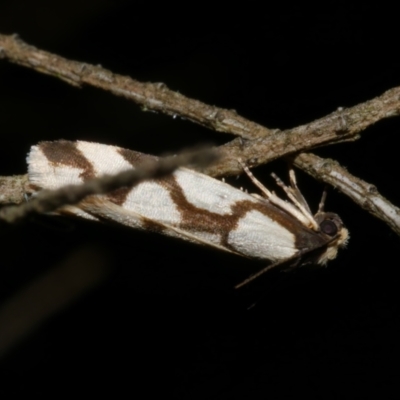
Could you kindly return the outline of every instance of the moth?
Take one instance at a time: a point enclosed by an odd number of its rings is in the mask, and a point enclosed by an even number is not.
[[[76,205],[66,205],[56,211],[60,214],[68,214],[93,220],[109,220],[134,228],[153,231],[251,258],[269,261],[273,267],[291,260],[299,266],[310,262],[321,265],[336,257],[338,249],[346,245],[348,238],[348,232],[337,214],[323,211],[323,204],[314,216],[297,187],[294,172],[290,174],[291,186],[286,186],[276,177],[277,182],[286,192],[291,201],[284,200],[261,185],[247,168],[243,166],[248,175],[263,192],[264,196],[248,194],[221,181],[187,168],[181,168],[165,178],[146,181],[132,188],[125,187],[104,195],[89,196]],[[43,189],[56,189],[69,184],[78,184],[92,178],[133,168],[152,156],[113,146],[81,141],[74,142],[61,140],[52,142],[42,142],[32,147],[27,157],[29,186],[33,194]]]

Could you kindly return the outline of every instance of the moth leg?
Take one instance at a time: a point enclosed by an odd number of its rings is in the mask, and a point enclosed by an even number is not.
[[[297,182],[297,181],[294,169],[290,165],[289,174],[290,185],[297,199],[306,209],[310,215],[312,215],[311,211],[307,202],[298,187]]]
[[[303,219],[307,220],[308,224],[306,225],[311,225],[312,229],[319,231],[319,226],[310,211],[309,207],[304,198],[298,189],[296,181],[293,170],[291,170],[290,177],[292,186],[288,186],[274,173],[270,174],[275,180],[278,186],[279,186],[284,190],[288,197],[293,203],[300,211],[304,218]]]
[[[323,213],[324,212],[324,208],[327,195],[327,186],[325,186],[319,205],[317,214]]]
[[[265,197],[269,199],[270,198],[273,196],[273,193],[268,190],[252,173],[246,164],[245,165],[241,159],[238,159],[239,164],[241,165],[244,171],[253,183],[260,189],[263,194],[264,192]]]
[[[256,185],[270,202],[288,213],[301,222],[304,226],[309,227],[311,226],[313,230],[319,231],[319,228],[312,216],[310,221],[310,214],[306,212],[305,214],[300,207],[296,208],[293,204],[279,198],[275,193],[268,190],[252,173],[247,166],[243,163],[241,159],[237,159],[244,171],[248,176],[252,182]],[[279,186],[280,186],[288,193],[285,189],[286,185],[275,175],[273,175]],[[256,195],[255,198],[260,198],[260,196]],[[291,200],[296,204],[298,202]],[[292,197],[288,194],[289,198]]]
[[[299,202],[305,207],[309,214],[310,215],[312,216],[312,214],[308,204],[298,187],[295,173],[294,169],[290,166],[289,175],[290,183],[291,187],[294,192],[294,194]],[[322,195],[318,208],[318,210],[316,214],[317,215],[324,212],[324,208],[327,195],[327,186],[325,186]]]

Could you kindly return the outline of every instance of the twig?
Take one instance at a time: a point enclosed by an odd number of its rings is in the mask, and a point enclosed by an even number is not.
[[[15,35],[9,36],[0,34],[0,58],[5,58],[12,62],[58,78],[74,86],[90,85],[110,92],[118,96],[122,96],[142,106],[144,110],[151,110],[160,112],[174,117],[179,116],[209,128],[216,131],[235,134],[247,138],[264,137],[272,131],[264,127],[237,115],[235,111],[223,109],[205,104],[197,100],[191,99],[169,89],[162,83],[143,83],[122,75],[116,74],[100,66],[96,66],[81,62],[69,60],[54,54],[36,48],[25,43]]]
[[[316,147],[347,141],[357,140],[361,132],[371,125],[385,118],[396,116],[400,114],[400,86],[387,91],[382,95],[364,103],[345,109],[341,109],[327,116],[305,125],[283,131],[277,131],[272,135],[253,140],[246,140],[236,139],[220,147],[224,155],[223,161],[207,168],[203,172],[212,176],[219,176],[236,175],[242,173],[236,159],[241,158],[246,164],[253,167],[261,165],[284,156],[310,150]]]
[[[315,178],[323,181],[335,187],[352,199],[356,203],[373,215],[386,223],[396,234],[400,235],[400,209],[391,203],[379,193],[376,187],[350,174],[346,169],[342,167],[334,160],[321,158],[313,154],[305,153],[297,156],[294,160],[294,164]]]

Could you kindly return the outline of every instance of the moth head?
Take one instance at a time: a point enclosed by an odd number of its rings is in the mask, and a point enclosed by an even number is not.
[[[326,264],[330,260],[336,258],[338,250],[346,246],[349,238],[349,232],[344,226],[343,222],[337,214],[329,212],[319,212],[314,217],[319,227],[321,235],[322,234],[325,236],[328,244],[326,250],[318,257],[317,263],[322,265]]]

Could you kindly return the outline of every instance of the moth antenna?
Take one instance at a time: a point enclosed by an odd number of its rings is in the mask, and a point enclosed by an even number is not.
[[[235,289],[239,289],[247,285],[261,276],[272,269],[285,264],[292,260],[299,260],[301,256],[309,252],[309,249],[305,249],[299,251],[292,256],[286,259],[276,262],[265,267],[259,271],[245,279],[234,287]]]
[[[277,266],[287,261],[288,260],[284,260],[270,265],[264,268],[258,272],[252,275],[238,284],[233,288],[238,289],[239,289],[247,285],[267,272]]]

